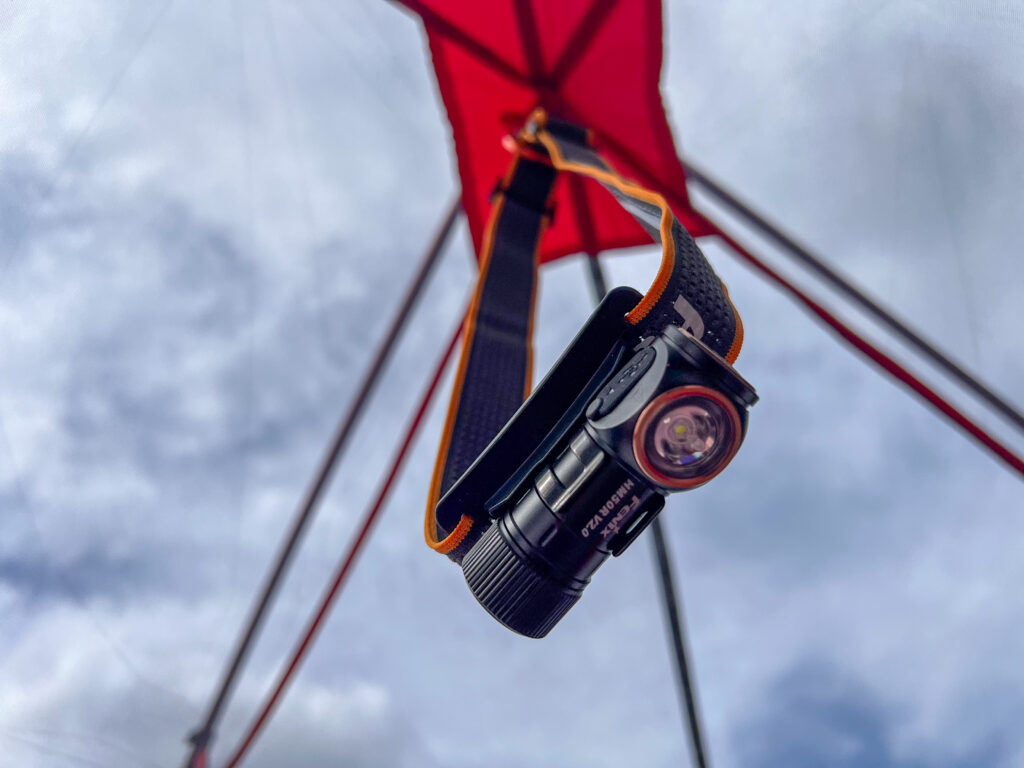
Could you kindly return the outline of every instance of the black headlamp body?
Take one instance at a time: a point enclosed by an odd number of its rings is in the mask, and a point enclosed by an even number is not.
[[[595,570],[608,556],[622,553],[663,508],[667,493],[700,485],[726,466],[744,439],[748,408],[758,400],[755,391],[721,358],[686,332],[670,325],[648,340],[622,318],[640,295],[631,289],[619,288],[609,294],[536,391],[438,505],[438,520],[453,519],[471,504],[484,508],[493,522],[462,558],[462,568],[471,591],[492,616],[516,632],[533,637],[544,637],[578,599]]]

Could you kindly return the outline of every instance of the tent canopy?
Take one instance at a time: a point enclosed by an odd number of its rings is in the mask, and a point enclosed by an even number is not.
[[[471,0],[401,0],[402,4],[420,15],[424,22],[439,86],[452,128],[465,209],[475,247],[479,253],[493,190],[511,161],[501,141],[518,130],[536,105],[591,129],[602,152],[622,174],[666,193],[682,223],[695,235],[707,234],[700,218],[691,214],[683,169],[675,148],[658,86],[662,62],[662,12],[659,0],[567,0],[555,4],[531,0],[501,0],[482,4]],[[562,177],[553,191],[554,219],[543,239],[539,258],[545,262],[578,252],[591,252],[650,243],[650,238],[597,183]]]

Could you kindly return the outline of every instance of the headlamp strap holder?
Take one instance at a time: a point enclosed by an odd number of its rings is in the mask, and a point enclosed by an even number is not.
[[[742,322],[721,280],[661,195],[620,176],[594,149],[584,128],[550,117],[538,108],[517,137],[517,148],[506,176],[496,190],[480,254],[476,290],[463,326],[462,351],[430,488],[423,534],[429,546],[459,562],[490,523],[486,506],[477,499],[457,499],[457,484],[521,407],[531,409],[529,430],[542,437],[560,417],[559,407],[547,408],[533,401],[548,398],[554,390],[577,387],[560,398],[568,402],[594,377],[624,335],[638,340],[671,325],[681,327],[732,364],[743,342]],[[539,244],[551,215],[549,197],[559,172],[574,173],[600,182],[662,247],[662,264],[650,288],[622,317],[623,298],[631,305],[633,296],[618,291],[616,300],[604,302],[594,316],[525,407],[532,378],[532,336]],[[518,469],[519,464],[492,469],[509,474]]]

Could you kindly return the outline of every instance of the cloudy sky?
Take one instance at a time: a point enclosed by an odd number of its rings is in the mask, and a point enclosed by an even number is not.
[[[453,158],[418,24],[381,0],[204,3],[188,0],[0,3],[0,766],[178,766],[275,545],[421,250],[456,189]],[[1020,481],[838,342],[710,241],[704,244],[743,314],[748,338],[737,367],[760,389],[746,445],[729,471],[709,487],[674,499],[664,515],[680,579],[712,760],[716,766],[958,767],[1024,764],[1024,495]],[[1024,344],[1020,332],[1024,151],[1024,17],[1008,2],[761,2],[673,3],[667,14],[664,92],[682,152],[734,188],[1019,403],[1024,392]],[[460,571],[422,545],[420,516],[443,409],[435,408],[385,516],[309,661],[250,760],[252,766],[678,766],[688,759],[656,595],[650,544],[643,540],[601,571],[581,602],[545,641],[518,638],[487,617],[465,589]],[[468,293],[474,271],[467,235],[460,230],[394,358],[268,624],[220,732],[215,758],[223,759],[273,678],[356,523]],[[538,321],[538,372],[548,367],[590,311],[583,264],[569,258],[544,272]],[[607,258],[614,283],[646,286],[658,256],[645,248]],[[842,314],[899,351],[854,311]],[[737,225],[750,244],[779,256]]]

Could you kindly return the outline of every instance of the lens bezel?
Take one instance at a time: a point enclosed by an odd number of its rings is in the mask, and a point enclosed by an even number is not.
[[[687,385],[666,391],[650,402],[643,410],[634,427],[632,441],[634,457],[641,471],[660,486],[673,489],[685,489],[704,484],[721,472],[732,460],[739,448],[742,437],[742,426],[738,412],[734,404],[724,395],[716,390],[700,385]],[[726,414],[731,427],[730,442],[718,463],[712,470],[690,478],[674,478],[656,469],[649,457],[644,446],[645,436],[665,407],[676,401],[692,397],[703,397],[721,406]]]

